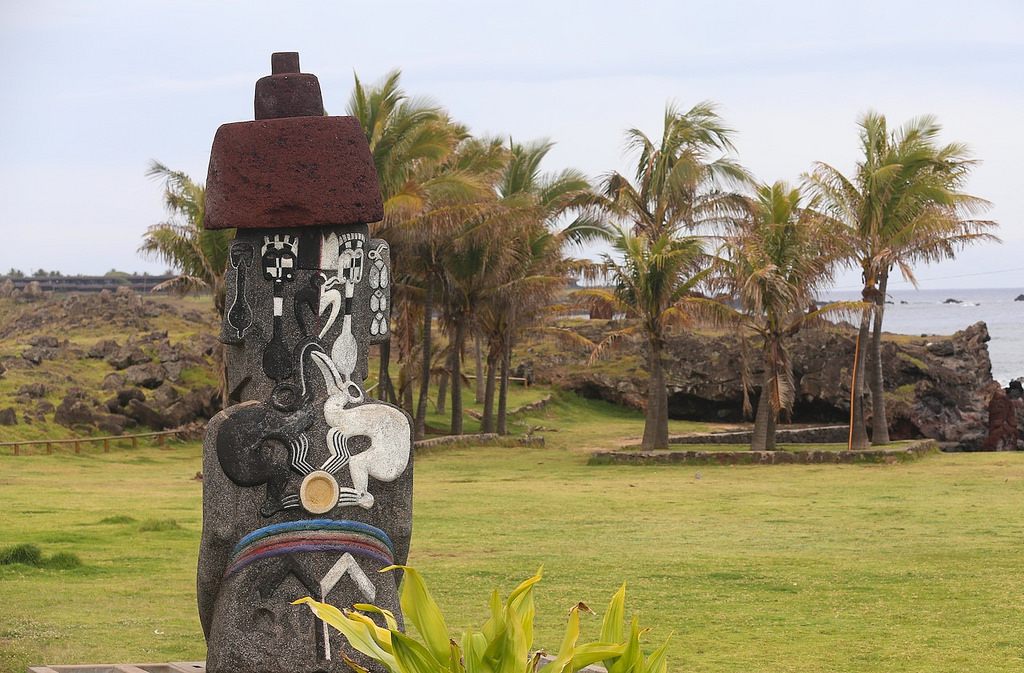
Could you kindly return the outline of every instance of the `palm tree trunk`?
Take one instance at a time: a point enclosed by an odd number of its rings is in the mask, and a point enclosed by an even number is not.
[[[489,350],[487,361],[487,366],[485,378],[485,387],[483,399],[483,411],[481,423],[481,432],[486,433],[495,432],[494,403],[498,364],[499,360],[498,355]]]
[[[484,401],[485,391],[484,370],[482,340],[480,336],[476,335],[474,339],[475,388],[475,403],[481,403]]]
[[[870,307],[864,310],[862,314],[861,323],[857,338],[851,388],[851,406],[850,429],[848,448],[852,450],[868,449],[870,444],[866,429],[864,414],[864,399],[865,369],[870,323],[872,311]]]
[[[501,365],[496,430],[498,434],[503,435],[509,434],[507,422],[507,407],[512,345],[510,338],[504,346],[501,361]]]
[[[884,391],[884,377],[882,365],[882,323],[885,306],[885,299],[887,287],[888,273],[883,271],[879,278],[879,291],[875,298],[874,316],[871,339],[869,382],[872,404],[872,445],[884,445],[890,443],[887,420]]]
[[[771,402],[771,389],[774,378],[773,369],[766,358],[763,382],[757,408],[754,427],[752,435],[751,446],[751,451],[770,451],[775,450],[775,422],[776,412]]]
[[[378,380],[377,399],[393,404],[397,404],[397,400],[394,388],[389,371],[391,346],[390,339],[379,343],[379,350],[380,358]]]
[[[662,343],[660,339],[653,337],[649,339],[649,387],[644,432],[641,446],[642,450],[664,449],[668,448],[667,405],[667,392],[664,379],[661,359]]]
[[[461,363],[465,334],[464,322],[460,320],[456,325],[451,360],[451,420],[450,431],[452,435],[463,435],[463,403],[462,396]]]
[[[451,359],[451,355],[449,352],[448,361],[448,366],[440,373],[437,396],[436,412],[443,415],[447,409],[448,384],[450,376]]]
[[[419,441],[425,437],[425,420],[427,409],[431,368],[432,342],[432,330],[434,283],[433,277],[429,277],[424,302],[424,313],[422,335],[420,385],[414,423],[414,438]]]

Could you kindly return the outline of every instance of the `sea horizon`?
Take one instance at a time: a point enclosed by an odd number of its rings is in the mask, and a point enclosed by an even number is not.
[[[1024,378],[1024,300],[1016,301],[1017,297],[1024,295],[1024,287],[989,288],[900,289],[888,291],[882,329],[888,333],[922,336],[949,336],[978,322],[985,322],[991,339],[987,344],[992,365],[992,377],[1005,387],[1014,379]],[[819,294],[819,301],[860,300],[860,290],[829,290]]]

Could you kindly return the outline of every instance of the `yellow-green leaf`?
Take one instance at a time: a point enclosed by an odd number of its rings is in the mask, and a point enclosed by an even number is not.
[[[625,582],[621,587],[613,596],[610,602],[602,623],[601,637],[601,641],[608,643],[621,643],[624,637],[623,630],[625,595]],[[608,669],[614,664],[610,659],[603,662],[606,669]]]
[[[608,667],[608,673],[627,673],[631,671],[634,673],[639,673],[642,668],[643,662],[643,656],[639,644],[639,634],[638,619],[634,618],[632,622],[630,636],[626,643],[623,653],[613,661],[612,665]]]
[[[623,628],[625,593],[625,582],[612,598],[610,602],[602,623],[601,638],[602,642],[617,643],[623,641]]]
[[[498,590],[494,589],[491,594],[489,603],[491,615],[487,622],[484,625],[482,630],[484,635],[489,643],[493,641],[501,630],[505,628],[503,616],[503,608]]]
[[[305,604],[316,616],[341,632],[353,648],[385,666],[392,673],[400,673],[398,665],[393,655],[382,648],[376,641],[373,635],[365,624],[357,620],[351,620],[335,607],[325,603],[317,602],[308,596],[293,602],[293,604]]]
[[[387,628],[393,631],[397,631],[401,630],[399,627],[396,619],[391,611],[369,604],[358,603],[353,605],[353,608],[362,612],[379,614],[383,616],[387,625]]]
[[[346,615],[350,620],[362,622],[367,628],[377,643],[386,651],[393,652],[391,640],[391,631],[380,627],[369,616],[356,611],[346,612]]]
[[[422,637],[425,645],[436,661],[447,661],[450,654],[450,637],[441,612],[428,590],[421,576],[415,569],[405,566],[391,566],[391,568],[402,568],[405,574],[400,600],[403,615],[411,622]]]
[[[648,657],[643,673],[667,673],[667,650],[671,635],[666,640],[664,644]]]
[[[573,670],[578,670],[599,662],[603,662],[610,661],[622,655],[626,647],[626,643],[617,643],[592,642],[578,645],[575,649],[573,659]]]
[[[506,603],[506,607],[511,608],[518,617],[526,642],[528,651],[533,645],[533,624],[535,617],[535,607],[533,595],[533,588],[542,578],[543,565],[534,576],[521,583],[510,595]]]
[[[467,673],[493,673],[493,667],[484,658],[488,643],[484,633],[475,632],[471,629],[464,634],[462,642],[462,652],[464,665]]]
[[[438,661],[428,649],[408,636],[399,632],[394,632],[392,639],[395,658],[402,673],[445,673],[448,669]]]

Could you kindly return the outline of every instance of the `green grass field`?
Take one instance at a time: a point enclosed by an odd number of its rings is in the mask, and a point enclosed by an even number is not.
[[[627,583],[627,615],[639,613],[651,646],[672,634],[671,671],[1024,671],[1024,496],[1024,454],[942,454],[903,464],[747,467],[681,466],[586,466],[588,450],[626,445],[643,430],[640,416],[594,402],[559,395],[545,412],[523,419],[515,431],[541,426],[547,448],[438,448],[417,458],[414,535],[410,562],[422,571],[454,630],[484,622],[490,589],[507,592],[543,564],[545,577],[538,589],[538,645],[556,649],[567,609],[581,599],[600,613],[621,582]],[[45,558],[71,552],[83,562],[76,568],[0,564],[0,671],[23,671],[26,665],[202,660],[204,645],[195,607],[195,568],[201,525],[200,447],[194,443],[77,454],[0,456],[0,551],[27,542],[38,546]],[[585,619],[586,636],[596,637],[600,620]]]

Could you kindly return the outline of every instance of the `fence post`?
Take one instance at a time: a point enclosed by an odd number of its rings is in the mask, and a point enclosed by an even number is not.
[[[46,451],[47,455],[51,455],[52,453],[52,443],[47,441],[46,446]]]
[[[137,448],[137,436],[133,434],[131,438],[132,442],[132,447],[133,449]]]
[[[75,452],[76,454],[80,454],[80,442],[77,438],[74,442],[75,448]]]
[[[110,448],[109,447],[109,438],[104,438],[104,451],[105,453],[109,453]]]
[[[18,456],[20,452],[19,446],[18,444],[14,444],[14,456]]]

